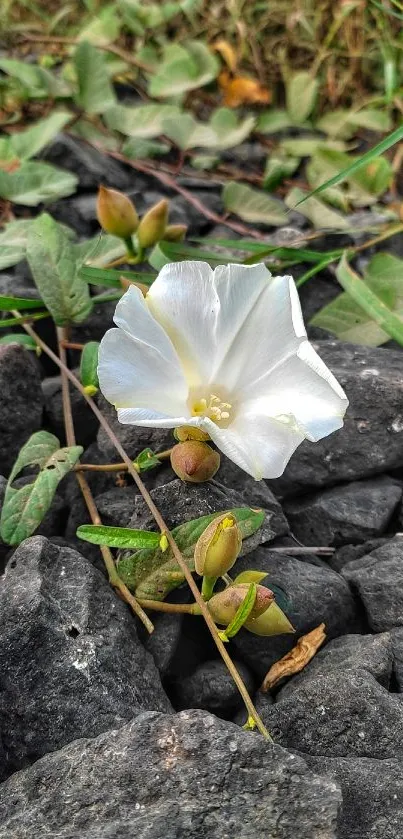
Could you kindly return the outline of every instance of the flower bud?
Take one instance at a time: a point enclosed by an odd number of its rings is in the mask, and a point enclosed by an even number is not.
[[[272,602],[269,608],[262,614],[255,616],[252,611],[244,625],[246,629],[254,634],[265,636],[273,636],[283,634],[293,633],[296,631],[285,614],[281,609],[276,602]]]
[[[171,464],[174,471],[178,477],[187,482],[197,483],[206,481],[212,478],[216,473],[220,465],[220,455],[204,442],[194,440],[190,440],[174,446],[171,452]]]
[[[190,426],[181,426],[174,429],[174,437],[180,442],[184,442],[188,440],[193,440],[206,441],[210,439],[209,434],[196,427]]]
[[[150,247],[154,245],[163,238],[166,229],[168,216],[168,201],[164,198],[148,210],[142,218],[139,225],[137,233],[139,243],[142,248]]]
[[[167,226],[164,232],[164,240],[177,242],[183,240],[185,236],[188,229],[186,225],[180,224],[172,224]]]
[[[225,589],[212,597],[208,602],[208,608],[215,622],[220,625],[228,626],[234,618],[237,611],[248,593],[249,588],[249,584],[237,584],[239,585],[229,586]],[[245,626],[252,620],[257,618],[268,610],[274,600],[274,594],[270,590],[263,586],[258,585],[256,595],[255,603],[246,623]]]
[[[112,189],[107,188],[101,185],[99,188],[96,208],[98,221],[105,232],[119,237],[123,239],[127,239],[137,230],[139,223],[137,212],[131,200],[122,192]]]
[[[242,538],[240,530],[234,517],[231,513],[225,513],[213,520],[206,528],[197,541],[194,553],[195,569],[198,574],[210,577],[217,578],[228,572],[234,564],[240,552],[242,544]]]

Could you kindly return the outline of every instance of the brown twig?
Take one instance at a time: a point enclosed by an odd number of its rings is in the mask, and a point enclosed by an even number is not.
[[[134,66],[147,72],[152,72],[151,66],[140,60],[133,54],[113,44],[103,44],[97,43],[97,49],[109,52],[119,57],[128,64]],[[63,44],[75,46],[80,44],[80,39],[73,37],[67,37],[39,35],[23,34],[22,43],[26,42],[56,44]]]
[[[75,471],[81,472],[84,471],[97,471],[118,472],[129,471],[126,462],[120,462],[122,463],[96,464],[79,463],[75,467]],[[159,460],[164,460],[169,458],[172,452],[172,448],[160,452],[156,452],[155,455]],[[133,464],[135,469],[136,467],[135,462]]]
[[[202,597],[184,558],[176,542],[138,473],[135,469],[132,462],[107,421],[93,400],[86,392],[81,383],[67,366],[39,336],[30,326],[24,326],[25,330],[64,373],[65,377],[70,380],[89,405],[107,435],[127,466],[130,473],[162,534],[165,535],[174,557],[181,570],[198,605],[215,643],[234,681],[243,700],[249,716],[265,739],[272,741],[271,737],[253,704],[246,687],[239,673],[219,636],[217,628],[205,602]]]
[[[65,347],[68,342],[66,331],[63,327],[57,327],[57,333],[59,353],[59,358],[61,363],[62,401],[67,446],[76,446],[76,442],[67,372],[67,361]],[[150,633],[155,629],[152,623],[135,598],[120,578],[117,572],[112,554],[108,546],[101,545],[100,548],[111,585],[118,590],[124,600],[128,603]],[[81,473],[77,472],[76,477],[85,501],[92,523],[98,525],[102,524],[91,490],[85,478]]]

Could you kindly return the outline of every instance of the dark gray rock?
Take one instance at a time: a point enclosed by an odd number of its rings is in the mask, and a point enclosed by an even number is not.
[[[337,839],[336,825],[340,796],[337,784],[311,773],[302,759],[249,733],[200,711],[186,711],[175,716],[146,713],[140,714],[129,724],[101,735],[94,740],[81,740],[37,762],[33,767],[10,778],[0,789],[0,839],[30,839],[34,836],[47,836],[59,839],[162,839],[269,839],[294,839],[298,824],[298,839]]]
[[[173,446],[175,442],[172,429],[167,429],[149,428],[127,425],[119,423],[115,408],[101,396],[98,403],[100,409],[105,416],[127,454],[134,459],[143,449],[149,447],[156,451],[160,451]],[[105,462],[120,462],[121,458],[102,427],[99,428],[97,440],[98,447],[105,459]]]
[[[239,559],[234,567],[232,576],[250,568],[266,572],[268,577],[262,581],[264,585],[281,589],[286,595],[289,602],[284,608],[297,633],[267,638],[255,635],[245,630],[241,630],[232,641],[231,645],[236,651],[235,655],[246,662],[261,681],[272,664],[288,652],[295,644],[298,638],[324,622],[328,640],[346,633],[359,631],[362,627],[355,600],[345,580],[331,569],[317,566],[299,559],[276,553],[267,548],[259,548],[250,555]]]
[[[308,680],[340,670],[341,679],[348,670],[364,670],[370,674],[385,688],[389,688],[391,677],[394,652],[391,633],[383,633],[378,635],[345,635],[331,641],[317,653],[310,663],[298,674],[292,677],[281,689],[278,694],[278,699],[283,699],[289,696]]]
[[[395,682],[396,691],[403,694],[403,628],[392,629],[390,633],[392,645],[393,657],[393,671]]]
[[[390,537],[381,537],[379,538],[371,539],[359,545],[346,545],[339,548],[330,556],[326,557],[326,561],[329,566],[339,573],[341,572],[342,568],[350,562],[366,555],[390,541]]]
[[[379,760],[368,758],[347,759],[343,758],[317,758],[306,756],[307,764],[317,773],[328,780],[333,780],[340,786],[342,794],[342,805],[340,809],[337,832],[338,839],[403,839],[403,768],[401,762],[393,759]]]
[[[64,198],[51,204],[50,211],[51,215],[58,221],[72,228],[81,237],[90,237],[101,232],[96,213],[97,194],[95,193],[76,195],[70,198]]]
[[[97,189],[101,183],[119,190],[127,190],[133,183],[129,172],[124,169],[120,163],[103,154],[95,148],[76,138],[62,134],[58,134],[52,143],[48,145],[43,154],[44,159],[50,163],[72,172],[78,176],[81,189]]]
[[[402,498],[402,488],[397,482],[390,478],[384,476],[374,479],[341,485],[314,494],[289,501],[284,507],[292,532],[305,545],[332,545],[353,544],[380,535],[385,532]]]
[[[152,616],[154,627],[153,633],[147,636],[144,641],[145,648],[152,656],[162,678],[164,678],[169,675],[174,657],[181,640],[184,620],[182,614],[168,614],[155,612]],[[178,600],[185,601],[182,591]]]
[[[187,677],[176,683],[176,706],[180,708],[200,708],[225,718],[231,717],[239,708],[243,706],[243,702],[238,690],[227,668],[222,659],[208,661],[200,665]],[[255,685],[254,680],[247,666],[241,662],[233,661],[247,688],[249,693],[253,693]]]
[[[329,367],[345,390],[350,401],[343,428],[316,443],[303,442],[291,459],[282,477],[268,484],[278,495],[293,495],[306,491],[308,487],[328,486],[340,482],[364,478],[403,466],[403,396],[402,351],[363,347],[336,341],[318,341],[314,346],[323,360]]]
[[[127,527],[133,514],[138,494],[138,488],[134,485],[123,487],[116,487],[96,497],[96,502],[103,524],[111,526]]]
[[[60,375],[43,379],[42,386],[45,403],[45,411],[44,422],[49,431],[57,436],[64,446],[65,442],[65,431],[62,398],[62,388]],[[74,421],[74,425],[77,443],[85,448],[93,442],[96,436],[99,424],[97,419],[79,391],[70,384],[69,390]]]
[[[290,749],[314,755],[348,757],[403,758],[403,703],[400,695],[388,692],[365,670],[346,670],[336,669],[332,672],[324,673],[305,680],[288,696],[272,705],[268,704],[266,709],[260,708],[263,720],[277,742]]]
[[[71,342],[85,343],[89,341],[101,341],[106,331],[114,326],[113,319],[116,307],[117,301],[110,301],[103,303],[94,303],[92,310],[90,314],[83,323],[72,325],[71,330]]]
[[[280,537],[289,533],[289,526],[280,504],[264,481],[256,481],[228,458],[221,453],[221,464],[215,479],[221,484],[232,489],[236,489],[238,493],[242,496],[245,505],[256,508],[262,508],[270,514],[270,524],[276,535]]]
[[[151,495],[169,529],[196,518],[218,512],[223,512],[232,508],[245,506],[245,502],[238,492],[222,485],[214,480],[198,484],[185,483],[178,478],[152,490]],[[153,517],[141,495],[136,495],[134,510],[129,526],[136,529],[156,530],[156,526]],[[269,511],[260,529],[243,541],[242,554],[248,553],[258,545],[271,541],[276,535],[271,525],[271,516]]]
[[[397,536],[384,545],[365,556],[348,563],[342,570],[343,576],[357,592],[364,605],[369,625],[374,632],[381,632],[399,626],[403,626],[403,537]]]
[[[124,724],[137,710],[168,710],[170,705],[161,685],[155,666],[137,638],[135,622],[127,607],[116,596],[104,578],[79,554],[69,548],[58,548],[43,537],[31,537],[17,549],[7,567],[0,589],[0,670],[2,674],[1,707],[1,733],[8,760],[8,771],[15,770],[79,737],[94,736],[103,731]]]
[[[43,401],[39,371],[37,360],[32,353],[25,349],[20,345],[13,344],[0,346],[0,473],[8,476],[20,449],[32,433],[39,430],[41,426],[43,407]]]

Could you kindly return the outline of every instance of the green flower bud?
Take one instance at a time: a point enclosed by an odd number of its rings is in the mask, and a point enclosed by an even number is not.
[[[171,464],[174,471],[178,477],[187,482],[195,483],[207,481],[215,475],[220,465],[220,455],[204,442],[194,440],[190,440],[174,446],[171,452]]]
[[[255,617],[252,612],[243,626],[248,630],[254,634],[264,636],[273,636],[283,634],[294,633],[295,629],[277,603],[273,602],[265,612]]]
[[[239,607],[247,595],[249,588],[249,584],[237,584],[239,585],[229,586],[225,589],[212,597],[208,602],[208,608],[215,622],[220,625],[228,626],[233,619]],[[258,585],[256,595],[255,603],[247,621],[245,627],[252,620],[257,618],[268,610],[271,606],[274,600],[274,596],[273,592],[263,586]]]
[[[169,241],[182,241],[184,238],[188,229],[186,225],[180,224],[171,224],[166,227],[164,234],[164,240]]]
[[[98,192],[96,212],[99,223],[105,232],[119,237],[123,239],[128,239],[137,230],[139,223],[137,212],[132,202],[126,195],[119,191],[107,188],[101,185]]]
[[[209,434],[196,427],[190,426],[181,426],[174,429],[174,437],[180,442],[184,442],[188,440],[193,440],[206,441],[210,440]]]
[[[213,520],[206,528],[197,541],[194,553],[195,569],[198,574],[210,577],[217,578],[228,572],[234,564],[240,552],[242,544],[242,538],[240,530],[234,517],[231,513],[225,513]]]
[[[142,218],[139,225],[137,233],[139,245],[143,248],[147,248],[154,245],[163,238],[166,229],[168,216],[168,201],[164,198],[148,210]]]

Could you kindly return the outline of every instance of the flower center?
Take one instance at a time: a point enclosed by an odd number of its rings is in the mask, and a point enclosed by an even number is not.
[[[191,396],[189,403],[192,415],[193,416],[207,417],[221,427],[227,427],[231,419],[231,411],[233,406],[228,402],[222,401],[220,397],[212,393],[208,397],[196,395]]]

